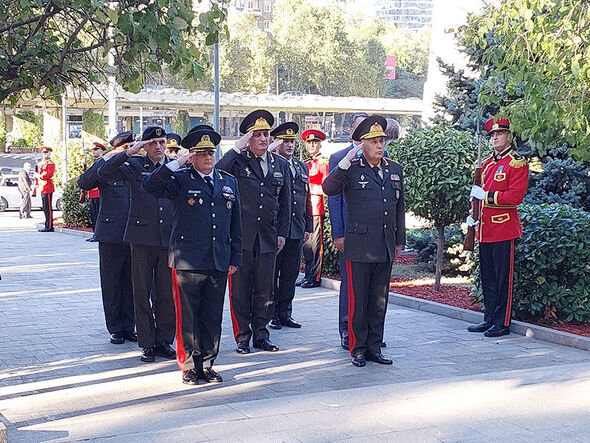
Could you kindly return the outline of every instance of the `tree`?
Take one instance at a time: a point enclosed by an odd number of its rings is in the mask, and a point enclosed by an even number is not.
[[[190,129],[190,117],[187,111],[183,110],[179,110],[175,118],[174,123],[174,129],[177,134],[183,134],[183,135],[188,133]]]
[[[136,92],[140,90],[148,72],[159,72],[165,64],[172,74],[181,74],[190,88],[202,77],[206,60],[205,45],[214,44],[223,28],[225,16],[223,0],[212,2],[210,11],[200,14],[198,26],[193,26],[194,13],[191,0],[162,0],[146,2],[139,0],[122,0],[110,7],[108,2],[89,0],[21,0],[0,2],[0,16],[4,17],[0,30],[0,102],[8,99],[14,104],[23,93],[61,102],[60,96],[68,86],[84,90],[97,83],[107,83],[108,73],[114,73],[117,81],[126,90]],[[114,56],[114,69],[109,69],[107,61],[109,52]]]
[[[481,50],[481,59],[489,68],[484,73],[487,77],[479,93],[480,103],[501,105],[500,111],[512,118],[512,124],[517,133],[526,140],[542,155],[546,154],[546,149],[564,144],[569,145],[574,156],[582,160],[590,160],[590,100],[588,96],[590,89],[590,66],[587,62],[590,54],[590,4],[587,0],[505,0],[497,7],[492,6],[482,15],[471,15],[467,25],[460,28],[460,39],[469,47]],[[517,96],[514,100],[502,102],[506,94]]]
[[[416,215],[432,221],[438,233],[437,244],[435,290],[440,290],[444,241],[444,228],[452,224],[462,221],[469,211],[469,190],[472,182],[476,157],[476,139],[470,134],[442,124],[412,132],[405,138],[391,144],[392,156],[403,166],[405,173],[405,184],[406,207]]]

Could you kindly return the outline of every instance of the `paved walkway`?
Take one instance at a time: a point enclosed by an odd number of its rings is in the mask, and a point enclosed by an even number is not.
[[[0,419],[8,428],[8,441],[88,440],[131,441],[366,441],[451,442],[520,441],[590,441],[590,353],[514,335],[495,340],[465,332],[466,322],[390,305],[387,316],[384,353],[396,361],[389,368],[370,363],[364,368],[352,367],[348,353],[340,348],[336,325],[337,293],[327,290],[298,290],[293,315],[305,326],[300,330],[272,331],[272,338],[282,349],[278,353],[235,354],[227,302],[220,353],[216,367],[226,380],[220,385],[183,386],[176,363],[159,359],[153,364],[140,363],[137,344],[111,345],[107,339],[99,291],[97,245],[74,235],[35,233],[32,223],[21,223],[15,212],[0,214]]]

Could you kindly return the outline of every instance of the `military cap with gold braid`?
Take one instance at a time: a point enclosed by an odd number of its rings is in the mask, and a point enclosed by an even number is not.
[[[191,152],[215,151],[217,146],[221,140],[221,136],[213,130],[204,129],[199,131],[190,132],[182,139],[181,143],[182,147],[187,148]]]
[[[166,148],[168,149],[172,149],[179,150],[180,148],[181,137],[178,134],[174,133],[167,133],[166,137],[167,139],[167,143]]]
[[[380,137],[385,137],[385,130],[387,127],[387,122],[385,118],[379,115],[372,115],[367,117],[359,124],[351,136],[354,141],[360,141],[362,140]]]
[[[200,124],[196,126],[192,128],[191,128],[187,135],[191,133],[203,130],[209,130],[214,131],[214,129],[212,126],[205,124]]]
[[[509,119],[500,118],[496,119],[492,118],[485,123],[484,128],[490,136],[493,132],[500,131],[506,131],[511,132]]]
[[[316,129],[310,129],[303,132],[301,138],[306,142],[317,140],[323,141],[326,139],[326,135],[321,131]]]
[[[274,119],[273,115],[269,112],[265,110],[255,110],[246,116],[241,123],[239,128],[241,133],[245,134],[251,131],[262,130],[270,130],[274,123]]]
[[[297,134],[299,130],[299,126],[294,122],[285,122],[277,127],[272,131],[271,131],[270,135],[276,138],[286,140],[295,140]]]

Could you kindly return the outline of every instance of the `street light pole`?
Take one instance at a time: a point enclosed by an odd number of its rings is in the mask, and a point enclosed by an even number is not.
[[[217,41],[214,45],[214,127],[215,131],[219,133],[220,129],[220,98],[219,71],[219,44]],[[216,160],[218,161],[221,157],[222,152],[220,146],[218,146],[216,152]]]

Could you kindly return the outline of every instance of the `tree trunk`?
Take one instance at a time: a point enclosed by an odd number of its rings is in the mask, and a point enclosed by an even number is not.
[[[444,225],[437,225],[436,228],[438,233],[437,244],[437,249],[435,265],[436,266],[434,287],[435,291],[440,291],[442,270],[442,265],[444,249]]]

